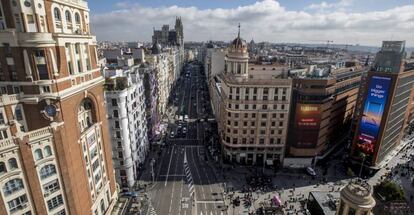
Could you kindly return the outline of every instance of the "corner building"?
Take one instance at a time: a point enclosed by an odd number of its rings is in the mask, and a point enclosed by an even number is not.
[[[78,0],[12,0],[10,1],[1,1],[0,8],[0,135],[0,214],[51,214],[55,215],[74,214],[104,214],[110,212],[117,197],[111,157],[111,148],[104,104],[103,87],[104,80],[97,65],[96,38],[90,34],[89,23],[89,11],[86,1]]]
[[[224,160],[237,163],[251,165],[265,165],[282,164],[285,152],[285,143],[286,145],[290,101],[292,84],[292,80],[287,78],[287,68],[273,65],[249,65],[249,56],[246,42],[240,38],[240,34],[231,44],[226,53],[224,70],[212,78],[210,85],[210,89],[212,97],[213,110],[218,123],[222,146],[223,150]]]
[[[402,139],[410,125],[410,121],[413,115],[414,75],[414,62],[406,58],[404,41],[384,41],[381,50],[377,53],[374,64],[368,73],[366,80],[363,84],[362,90],[363,94],[359,106],[361,106],[360,110],[357,116],[358,122],[355,131],[351,152],[352,161],[356,161],[360,166],[361,160],[371,169],[378,169],[385,165],[388,161],[393,151],[403,143]]]

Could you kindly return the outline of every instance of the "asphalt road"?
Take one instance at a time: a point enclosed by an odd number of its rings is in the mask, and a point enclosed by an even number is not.
[[[175,115],[168,120],[171,122],[178,118],[177,115],[188,115],[189,119],[183,126],[189,130],[185,133],[177,131],[177,122],[169,123],[167,143],[162,153],[157,165],[158,172],[152,187],[148,189],[148,193],[152,207],[149,214],[154,215],[185,215],[189,214],[200,215],[222,215],[227,214],[224,205],[222,193],[222,187],[216,175],[216,171],[207,161],[205,146],[203,144],[205,122],[199,122],[198,119],[204,119],[211,110],[209,105],[208,90],[205,78],[201,73],[197,65],[190,66],[189,73],[184,72],[177,83],[176,92],[172,92],[172,99],[173,103],[172,110],[175,110]],[[175,137],[170,137],[171,130],[175,133]]]

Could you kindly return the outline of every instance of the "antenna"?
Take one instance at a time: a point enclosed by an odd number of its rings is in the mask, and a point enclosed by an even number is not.
[[[240,37],[240,22],[238,25],[238,37]]]

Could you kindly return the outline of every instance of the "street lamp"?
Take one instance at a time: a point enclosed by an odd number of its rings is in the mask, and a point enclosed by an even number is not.
[[[365,162],[366,154],[364,153],[360,153],[359,155],[362,159],[362,160],[359,173],[359,178],[361,178],[362,171],[364,162]]]

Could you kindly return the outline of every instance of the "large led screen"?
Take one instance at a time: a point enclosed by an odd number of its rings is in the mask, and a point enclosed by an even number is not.
[[[387,103],[388,96],[391,79],[390,77],[372,76],[370,82],[368,90],[368,94],[365,101],[362,118],[360,124],[358,140],[358,148],[363,152],[367,154],[373,154],[375,144],[377,140],[385,107]]]

